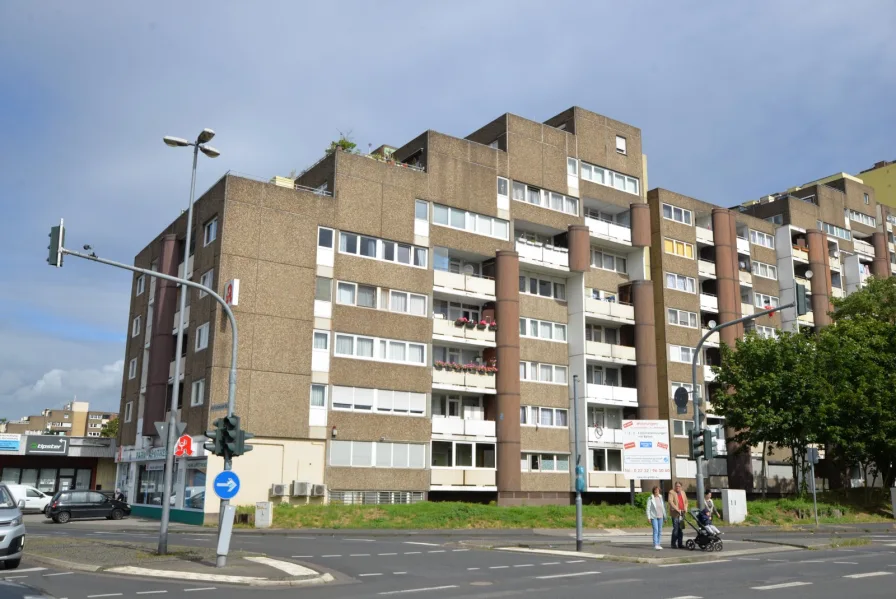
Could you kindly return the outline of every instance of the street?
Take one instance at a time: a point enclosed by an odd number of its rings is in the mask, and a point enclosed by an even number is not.
[[[248,588],[217,584],[162,581],[58,570],[28,561],[27,554],[18,570],[1,573],[4,578],[39,587],[62,599],[88,599],[166,595],[172,597],[200,597],[213,594],[217,597],[247,598],[259,592],[271,597],[294,597],[299,592],[306,596],[335,599],[399,595],[441,598],[515,596],[569,598],[599,593],[601,597],[629,599],[634,596],[673,599],[713,597],[723,592],[730,599],[781,595],[786,597],[841,598],[845,593],[864,598],[893,598],[896,581],[896,532],[882,530],[865,535],[872,543],[818,551],[790,550],[748,556],[719,554],[719,561],[656,566],[553,555],[480,550],[463,547],[464,539],[477,537],[473,530],[468,537],[421,533],[410,536],[365,536],[359,533],[314,535],[297,532],[293,535],[238,534],[234,537],[232,549],[262,552],[331,573],[336,581],[322,586],[282,589]],[[30,536],[99,536],[150,543],[156,538],[154,532],[116,532],[105,525],[84,523],[76,527],[30,524]],[[172,534],[172,545],[213,545],[215,536],[211,531]],[[657,553],[665,557],[678,551],[666,550]]]

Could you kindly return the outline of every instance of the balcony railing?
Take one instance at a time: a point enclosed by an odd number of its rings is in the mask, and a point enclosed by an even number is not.
[[[434,368],[432,372],[434,386],[448,387],[452,389],[463,390],[467,389],[482,392],[494,392],[496,375],[494,374],[483,374],[464,372],[446,368]]]
[[[746,239],[741,237],[737,237],[736,245],[738,253],[742,253],[750,255],[750,242]]]
[[[631,228],[601,219],[586,217],[585,222],[589,229],[591,236],[611,241],[625,245],[631,245]]]
[[[714,345],[718,346],[720,342],[720,335],[718,330],[711,335],[707,338],[705,343],[709,345]],[[701,332],[704,335],[711,330],[707,328],[703,328]]]
[[[598,403],[617,405],[631,407],[637,407],[638,403],[637,389],[635,388],[606,385],[592,384],[586,384],[587,401]]]
[[[634,364],[636,359],[636,351],[634,347],[604,343],[600,342],[586,341],[585,347],[586,355],[590,358],[613,363],[619,363]]]
[[[180,313],[179,309],[174,315],[172,326],[173,328],[172,334],[177,334],[178,330]],[[184,326],[189,328],[190,318],[190,306],[186,306],[184,313]]]
[[[450,292],[455,292],[463,294],[469,294],[486,297],[490,299],[495,299],[495,282],[493,279],[471,275],[460,274],[439,270],[434,270],[434,287],[440,288]]]
[[[476,420],[455,418],[433,417],[432,422],[432,434],[486,437],[495,437],[496,433],[496,422],[488,420]]]
[[[741,302],[741,313],[743,316],[750,315],[754,314],[755,308],[751,303]]]
[[[833,297],[838,298],[843,298],[844,296],[844,292],[841,288],[837,287],[832,287],[832,293]]]
[[[516,250],[519,254],[520,258],[536,262],[552,268],[564,269],[568,269],[568,249],[554,246],[546,245],[519,239],[516,242]]]
[[[432,468],[431,473],[431,487],[448,486],[495,486],[496,482],[496,471],[492,469],[473,469],[451,468]]]
[[[589,426],[587,429],[587,439],[589,444],[622,444],[622,429],[599,428],[597,427]]]
[[[634,310],[633,305],[616,302],[612,302],[586,297],[585,302],[586,315],[613,321],[630,323],[634,323]]]
[[[712,371],[711,366],[707,365],[703,365],[704,382],[711,382],[715,380],[716,376]]]
[[[829,256],[829,262],[830,268],[834,269],[839,271],[841,267],[841,263],[839,257]]]
[[[752,274],[747,271],[740,270],[739,275],[740,283],[748,286],[752,286]]]
[[[187,277],[191,276],[193,271],[194,260],[194,256],[190,256],[187,260]],[[181,262],[178,268],[178,272],[177,276],[180,278],[184,278],[184,264],[185,263]]]
[[[854,239],[853,242],[856,253],[861,254],[867,257],[874,258],[874,249],[872,245],[864,241],[858,239]]]
[[[710,245],[714,245],[714,237],[713,232],[711,229],[698,226],[696,228],[696,238],[697,242]]]
[[[588,472],[588,486],[594,488],[620,488],[629,489],[630,485],[624,474],[620,473]]]
[[[175,366],[175,362],[176,361],[172,360],[169,365],[169,382],[173,382],[174,380]],[[184,370],[185,360],[183,356],[178,358],[180,361],[180,379],[183,380],[184,374]]]
[[[479,325],[469,328],[466,326],[456,324],[455,321],[449,320],[443,318],[435,317],[433,320],[433,335],[443,337],[462,342],[470,342],[479,345],[488,345],[493,346],[495,343],[495,331],[488,328],[479,328]]]
[[[701,310],[706,311],[717,313],[718,311],[718,298],[711,294],[700,292],[700,304]]]
[[[801,261],[808,262],[808,250],[803,248],[799,246],[793,245],[793,258]]]
[[[698,272],[700,276],[706,277],[710,277],[714,278],[716,275],[716,268],[715,263],[704,260],[698,260]]]

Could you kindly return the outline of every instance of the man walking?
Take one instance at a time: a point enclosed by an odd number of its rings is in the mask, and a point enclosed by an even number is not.
[[[680,482],[676,482],[674,489],[668,493],[669,515],[672,520],[672,527],[671,548],[676,548],[683,549],[683,524],[682,520],[683,514],[687,512],[688,508],[688,499],[686,494],[682,490],[682,486]]]

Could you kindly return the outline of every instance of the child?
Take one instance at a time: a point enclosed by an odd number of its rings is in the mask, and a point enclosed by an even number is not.
[[[704,508],[698,515],[697,519],[700,525],[706,528],[706,530],[712,534],[721,534],[720,530],[712,524],[711,512],[709,508]]]

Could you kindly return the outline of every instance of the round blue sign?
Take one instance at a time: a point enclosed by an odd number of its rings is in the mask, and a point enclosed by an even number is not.
[[[216,495],[220,498],[226,500],[232,499],[239,492],[240,486],[240,481],[238,476],[232,471],[223,471],[215,477],[213,484],[213,488]]]

